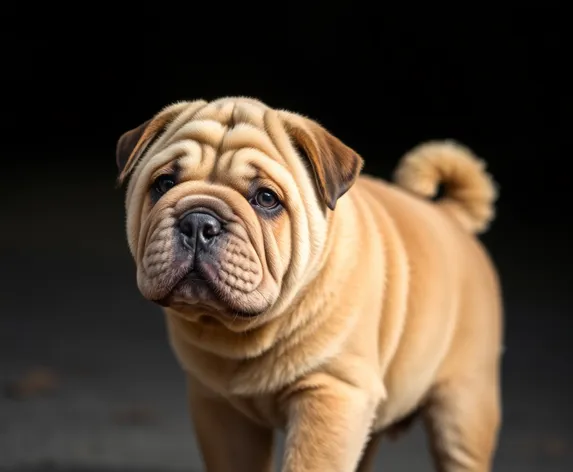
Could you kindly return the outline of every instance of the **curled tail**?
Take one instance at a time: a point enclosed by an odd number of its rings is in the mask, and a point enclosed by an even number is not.
[[[497,197],[496,187],[491,177],[485,170],[485,163],[475,155],[467,148],[453,141],[432,141],[421,144],[405,154],[399,163],[394,176],[395,183],[413,193],[426,198],[434,198],[441,184],[445,195],[436,202],[449,213],[470,233],[482,233],[486,231],[495,216],[495,209],[494,204]]]

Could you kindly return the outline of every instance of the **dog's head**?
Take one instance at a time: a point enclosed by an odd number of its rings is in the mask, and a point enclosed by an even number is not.
[[[328,232],[329,214],[356,179],[362,167],[362,158],[315,122],[296,114],[273,109],[256,100],[244,98],[225,98],[208,103],[204,101],[183,102],[167,107],[150,120],[121,136],[117,145],[117,160],[120,184],[129,177],[126,200],[128,242],[137,266],[137,283],[144,297],[192,318],[215,317],[228,326],[264,316],[265,320],[277,316],[293,301],[300,289],[316,275]]]

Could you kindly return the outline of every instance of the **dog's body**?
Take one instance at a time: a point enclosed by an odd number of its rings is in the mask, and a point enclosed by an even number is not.
[[[448,471],[490,471],[500,419],[499,364],[503,323],[496,271],[473,233],[485,230],[493,217],[494,188],[477,159],[466,149],[451,143],[429,143],[412,151],[399,165],[395,185],[360,175],[361,159],[317,124],[296,115],[273,110],[254,100],[231,98],[210,103],[196,102],[175,105],[120,140],[117,154],[123,178],[133,171],[127,198],[128,236],[138,267],[138,282],[143,295],[164,305],[171,343],[179,361],[188,374],[191,412],[208,472],[260,472],[272,470],[272,429],[282,428],[288,431],[283,472],[370,471],[377,442],[385,432],[392,433],[419,411],[427,421],[437,469]],[[182,221],[190,211],[207,206],[229,225],[225,234],[218,223],[209,220],[209,241],[193,240],[193,264],[208,282],[211,295],[191,282],[176,284],[189,269],[178,242],[183,226],[173,234],[174,221]],[[267,211],[268,193],[249,199],[251,183],[241,186],[239,173],[248,170],[247,182],[262,178],[281,198],[272,215]],[[157,199],[147,194],[150,182],[177,161],[178,183]],[[426,199],[440,182],[446,183],[446,197],[436,203]],[[199,148],[201,159],[189,159]],[[250,214],[244,202],[250,202],[255,211]],[[313,171],[304,167],[307,158]]]

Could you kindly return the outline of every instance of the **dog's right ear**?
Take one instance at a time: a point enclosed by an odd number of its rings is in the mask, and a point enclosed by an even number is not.
[[[131,172],[140,158],[153,141],[160,135],[172,118],[170,114],[150,119],[137,127],[122,134],[117,143],[116,150],[116,163],[119,171],[118,184],[123,184],[126,178]]]
[[[152,120],[149,120],[133,129],[122,134],[117,143],[116,148],[116,163],[118,168],[118,172],[121,174],[125,168],[128,161],[138,143],[143,135],[145,130]]]
[[[185,101],[177,102],[165,108],[154,117],[135,128],[126,132],[119,138],[116,148],[116,161],[119,173],[117,181],[119,185],[123,184],[127,177],[133,170],[138,161],[155,140],[161,136],[169,124],[183,111],[190,117],[207,103],[205,100],[197,100],[193,101]]]

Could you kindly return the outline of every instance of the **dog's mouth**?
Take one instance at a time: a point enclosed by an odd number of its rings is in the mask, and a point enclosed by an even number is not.
[[[164,297],[153,301],[164,307],[171,306],[174,304],[181,305],[198,305],[204,302],[216,302],[215,289],[212,278],[210,282],[206,271],[200,269],[198,264],[194,263],[188,271],[174,283],[172,287]]]
[[[180,282],[193,283],[204,283],[206,284],[207,282],[203,274],[198,270],[194,268],[193,268],[182,278]]]
[[[213,264],[205,263],[200,264],[196,264],[177,282],[173,288],[165,297],[153,301],[163,307],[168,307],[183,313],[188,312],[199,312],[209,313],[216,312],[227,317],[246,319],[260,316],[263,312],[241,310],[232,307],[232,301],[227,299],[216,282],[217,278],[217,271]]]

